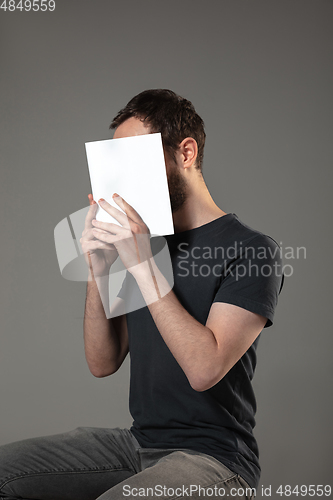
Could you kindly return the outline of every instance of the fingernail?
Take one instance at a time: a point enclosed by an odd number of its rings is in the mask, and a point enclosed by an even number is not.
[[[115,193],[111,196],[116,197],[121,197],[116,193]]]
[[[102,198],[101,199],[100,197],[99,202],[104,202],[106,200]]]

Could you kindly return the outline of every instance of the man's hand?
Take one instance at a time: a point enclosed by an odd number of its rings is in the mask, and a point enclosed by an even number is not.
[[[115,247],[125,267],[131,272],[140,264],[146,261],[149,263],[152,256],[150,241],[150,233],[149,229],[140,216],[126,201],[115,193],[112,198],[123,211],[119,210],[111,205],[103,199],[99,199],[99,203],[102,208],[119,222],[121,226],[113,223],[103,222],[92,220],[93,227],[92,232],[93,236],[103,245],[111,245]]]
[[[111,266],[118,257],[118,253],[114,245],[107,243],[95,238],[93,231],[92,221],[96,215],[98,205],[93,199],[92,194],[88,194],[88,198],[90,203],[90,207],[85,220],[85,227],[80,241],[85,258],[87,264],[90,272],[93,277],[99,277],[107,275]]]

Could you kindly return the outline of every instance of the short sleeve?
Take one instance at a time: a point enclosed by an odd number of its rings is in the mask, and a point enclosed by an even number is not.
[[[213,302],[223,302],[232,304],[268,318],[265,327],[270,327],[273,323],[273,319],[275,310],[278,300],[278,296],[282,288],[284,279],[283,274],[283,268],[280,247],[273,239],[264,235],[260,234],[254,238],[244,247],[241,246],[235,258],[225,261],[220,284],[214,297]]]

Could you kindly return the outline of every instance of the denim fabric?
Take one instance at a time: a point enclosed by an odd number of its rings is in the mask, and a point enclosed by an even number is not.
[[[251,498],[250,488],[245,481],[214,458],[204,454],[184,449],[163,449],[142,448],[129,430],[80,427],[70,432],[20,441],[0,446],[0,500],[117,500],[138,497],[166,499],[181,498],[204,498],[204,488],[212,488],[206,493],[209,498],[222,498],[223,487],[226,497],[232,488],[247,490],[248,495],[231,496],[245,500]]]

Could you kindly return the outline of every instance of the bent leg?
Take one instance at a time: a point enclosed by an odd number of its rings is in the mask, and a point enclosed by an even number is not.
[[[122,500],[126,498],[143,497],[154,498],[162,500],[181,499],[185,498],[200,499],[207,497],[211,499],[220,499],[225,496],[240,500],[247,500],[253,497],[253,493],[245,481],[237,474],[231,471],[217,460],[207,455],[186,450],[180,451],[173,451],[166,455],[164,450],[164,456],[153,465],[149,466],[142,471],[118,484],[100,496],[97,500]]]
[[[139,460],[135,449],[133,435],[126,429],[105,429],[80,427],[70,432],[48,436],[28,439],[1,446],[0,451],[0,499],[7,500],[23,499],[28,500],[94,500],[105,491],[120,482],[134,475],[139,469]]]

